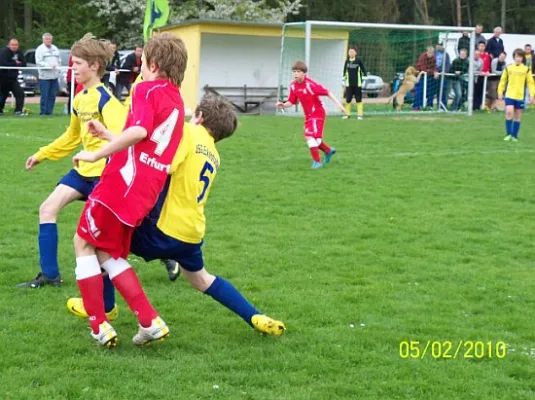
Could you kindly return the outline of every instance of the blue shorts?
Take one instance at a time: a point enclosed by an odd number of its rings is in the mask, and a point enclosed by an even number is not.
[[[58,184],[62,184],[72,188],[81,193],[83,197],[82,200],[86,200],[92,192],[96,185],[98,184],[100,177],[84,177],[78,173],[75,169],[71,169],[64,177],[62,177]]]
[[[514,108],[520,110],[524,110],[525,108],[525,100],[516,100],[505,97],[505,105],[508,106],[514,106]]]
[[[201,270],[204,266],[201,247],[203,242],[196,244],[186,243],[166,235],[158,228],[153,220],[146,218],[141,225],[136,228],[132,237],[130,252],[142,258],[146,261],[158,259],[171,259],[177,262],[187,271],[194,272]]]

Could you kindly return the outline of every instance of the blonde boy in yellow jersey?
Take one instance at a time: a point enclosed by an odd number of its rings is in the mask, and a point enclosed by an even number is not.
[[[168,258],[178,262],[183,275],[196,289],[208,295],[244,319],[247,323],[258,331],[269,335],[278,336],[283,334],[286,328],[284,324],[262,314],[242,296],[232,284],[223,278],[209,274],[205,269],[201,248],[205,231],[205,220],[204,209],[213,181],[220,166],[220,159],[215,143],[232,135],[237,126],[237,120],[230,103],[222,98],[213,96],[205,96],[196,110],[191,122],[185,124],[183,137],[172,164],[170,177],[155,206],[142,224],[136,229],[132,239],[131,252],[149,261],[161,258]],[[87,317],[80,298],[73,298],[68,301],[68,309],[75,315]]]
[[[529,90],[530,102],[533,103],[535,94],[535,85],[531,71],[525,64],[525,52],[521,49],[516,49],[513,54],[514,63],[507,66],[502,75],[498,88],[498,99],[503,100],[505,91],[506,119],[505,123],[506,127],[506,135],[504,139],[506,141],[512,140],[514,142],[518,141],[518,135],[520,127],[522,112],[525,108],[526,87]]]
[[[73,69],[77,80],[84,85],[84,90],[75,97],[69,126],[63,134],[50,144],[41,148],[38,152],[28,158],[26,162],[26,169],[31,171],[34,167],[45,160],[58,160],[67,156],[81,144],[85,150],[94,152],[100,149],[107,142],[88,134],[87,121],[97,118],[115,134],[120,134],[126,121],[127,110],[100,81],[106,66],[113,56],[109,42],[99,40],[88,34],[72,46]],[[73,201],[86,199],[97,183],[105,165],[105,160],[93,164],[80,162],[79,167],[71,170],[61,179],[55,189],[41,205],[39,211],[39,247],[41,271],[34,280],[17,285],[18,287],[37,288],[46,285],[58,286],[62,283],[57,260],[58,243],[57,218],[61,209]],[[113,287],[108,281],[112,294]],[[111,307],[115,307],[113,300]]]

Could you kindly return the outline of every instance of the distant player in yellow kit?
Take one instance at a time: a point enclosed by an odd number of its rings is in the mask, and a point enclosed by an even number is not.
[[[109,130],[116,134],[120,133],[125,123],[127,113],[125,108],[100,81],[106,66],[113,55],[109,42],[99,40],[88,34],[72,46],[73,68],[77,81],[84,85],[84,90],[76,95],[68,129],[59,137],[26,160],[26,169],[31,170],[37,165],[45,160],[58,160],[67,156],[81,144],[86,151],[96,152],[108,142],[94,137],[88,133],[87,121],[97,119],[107,126]],[[17,287],[38,288],[46,285],[60,286],[62,282],[57,261],[58,243],[57,217],[62,208],[73,201],[86,199],[99,180],[106,161],[102,161],[93,164],[80,162],[80,166],[69,171],[59,182],[55,189],[41,205],[39,212],[39,247],[41,272],[32,280],[22,283]],[[113,286],[106,276],[105,285],[113,294]],[[115,303],[114,299],[108,305],[107,312],[111,311]]]
[[[511,140],[515,142],[518,141],[518,135],[521,122],[522,112],[525,108],[526,88],[529,92],[530,97],[530,102],[533,103],[535,94],[535,85],[531,71],[525,64],[525,52],[521,49],[516,49],[513,54],[514,63],[507,66],[502,75],[498,88],[498,96],[500,100],[504,100],[504,91],[505,93],[506,117],[505,126],[506,124],[506,132],[505,141]]]

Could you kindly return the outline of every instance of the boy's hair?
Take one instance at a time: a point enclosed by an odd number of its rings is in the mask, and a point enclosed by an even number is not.
[[[515,56],[521,56],[525,65],[526,62],[525,51],[522,49],[518,48],[514,50],[513,55],[513,59],[517,57]]]
[[[202,99],[200,103],[196,108],[195,115],[199,115],[199,112],[202,112],[203,121],[202,124],[209,132],[216,142],[220,141],[231,136],[237,128],[237,118],[231,103],[221,96],[209,95],[205,95]]]
[[[350,46],[349,50],[353,50],[358,53],[358,47],[355,45],[351,45],[353,46]]]
[[[85,60],[91,67],[96,61],[99,65],[97,73],[99,77],[103,77],[107,65],[113,57],[114,53],[111,48],[110,42],[106,40],[100,40],[90,33],[86,33],[79,41],[75,42],[71,49],[71,55]]]
[[[292,71],[300,71],[306,73],[308,72],[308,69],[306,63],[302,61],[296,61],[292,66]]]
[[[147,66],[153,63],[157,66],[159,78],[168,79],[179,88],[183,81],[188,59],[188,53],[184,41],[177,36],[169,32],[164,32],[151,37],[144,48],[145,59]]]

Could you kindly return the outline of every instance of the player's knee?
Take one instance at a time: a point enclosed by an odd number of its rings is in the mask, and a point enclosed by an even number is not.
[[[201,292],[205,292],[208,289],[215,279],[215,276],[210,274],[204,268],[199,271],[192,272],[188,271],[181,267],[182,273],[185,279],[188,280],[193,287]]]
[[[50,222],[55,222],[56,219],[59,212],[59,208],[57,205],[53,204],[53,202],[46,200],[46,201],[42,203],[39,209],[39,213],[40,221],[41,223]]]
[[[80,254],[82,252],[87,249],[88,243],[83,238],[78,235],[78,233],[75,233],[73,238],[73,242],[76,254]]]

